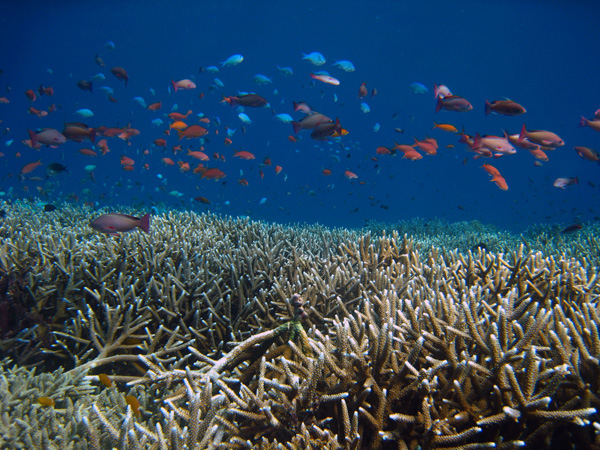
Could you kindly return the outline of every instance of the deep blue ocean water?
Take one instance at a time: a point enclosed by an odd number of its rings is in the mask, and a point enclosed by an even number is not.
[[[0,189],[8,199],[40,198],[41,202],[134,206],[141,214],[152,206],[218,212],[280,222],[305,222],[348,227],[360,226],[369,220],[392,222],[413,217],[444,218],[450,221],[475,220],[518,231],[534,223],[568,224],[599,219],[600,164],[580,159],[572,147],[585,146],[600,150],[600,133],[578,125],[582,115],[591,120],[600,106],[600,61],[598,55],[600,3],[589,1],[445,1],[413,2],[167,1],[4,2],[0,11],[0,95],[11,102],[0,106],[0,132]],[[456,134],[432,129],[433,120],[454,125],[470,134],[518,133],[524,121],[528,128],[555,131],[565,142],[539,168],[526,150],[491,160],[474,158]],[[20,142],[28,138],[27,129],[63,128],[64,122],[81,121],[92,127],[134,127],[141,132],[129,142],[109,137],[110,154],[93,158],[79,153],[81,148],[93,148],[90,142],[67,142],[57,148],[30,149]],[[164,135],[170,121],[166,116],[174,108],[183,113],[193,110],[187,125],[195,124],[199,113],[211,120],[203,149],[212,158],[206,165],[226,172],[224,180],[213,181],[162,163],[164,156],[196,166],[198,162],[185,155],[185,149],[199,150],[199,139],[178,141],[176,134]],[[314,141],[305,130],[291,143],[292,126],[275,120],[272,113],[288,113],[298,120],[304,115],[293,111],[292,101],[306,101],[316,110],[340,122],[350,133],[338,140]],[[375,153],[377,147],[413,143],[413,136],[422,139],[427,135],[439,140],[438,154],[415,161]],[[435,111],[433,83],[444,84],[474,105],[472,112]],[[244,108],[253,123],[244,127],[236,110],[220,100],[240,92],[254,92],[270,100],[270,108]],[[512,98],[528,109],[525,115],[512,117],[484,113],[484,101]],[[480,165],[485,162],[495,165],[506,179],[510,189],[501,192]],[[341,81],[338,87],[311,80],[309,74],[323,69]],[[28,89],[37,90],[40,84],[53,87],[55,95],[38,97],[33,103],[24,95]],[[46,166],[54,161],[66,165],[70,173],[46,179]],[[169,80],[193,79],[197,89],[173,92]],[[328,62],[318,68],[302,58],[302,53],[321,52]],[[578,177],[579,184],[564,190],[552,187],[557,177]],[[94,93],[77,88],[77,80],[89,80],[100,72],[106,80],[94,82]],[[127,87],[109,72],[114,65],[125,68],[130,76]],[[162,101],[162,110],[150,112],[132,100],[142,96],[147,103]],[[44,163],[20,181],[19,172],[25,164],[39,160]],[[27,113],[29,108],[46,109],[53,103],[59,108],[44,118]],[[243,55],[243,63],[225,68],[219,63],[235,53]],[[357,70],[348,73],[332,65],[336,60],[350,60]],[[122,154],[135,160],[135,169],[127,173],[119,165]],[[378,95],[360,100],[357,95],[362,81]],[[257,159],[248,161],[233,157],[234,150],[251,151]],[[258,86],[251,78],[258,73],[268,76],[273,83]],[[409,86],[416,81],[430,89],[428,94],[415,94]],[[116,103],[110,102],[99,87],[112,87]],[[82,118],[74,112],[84,107],[93,111],[94,117]],[[231,145],[225,146],[226,128],[236,129]],[[290,77],[278,72],[277,65],[294,69]],[[166,150],[152,144],[157,138],[166,138]],[[201,195],[212,202],[207,206],[193,199]],[[184,151],[174,155],[171,148],[181,142]],[[95,164],[94,183],[85,166]],[[106,62],[105,68],[95,64],[96,53]],[[355,173],[359,179],[345,179],[346,169]],[[361,112],[361,101],[370,105],[370,113]],[[213,153],[224,154],[226,161],[213,160]],[[219,73],[199,69],[217,65]],[[153,126],[153,119],[162,119],[163,125]],[[260,166],[266,156],[273,165]],[[215,77],[225,86],[216,87]]]

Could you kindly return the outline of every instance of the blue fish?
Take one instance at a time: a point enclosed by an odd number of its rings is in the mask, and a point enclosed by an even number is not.
[[[347,72],[351,72],[355,71],[355,67],[352,62],[351,62],[347,60],[339,60],[341,61],[337,61],[332,65],[339,68]]]
[[[312,52],[308,54],[302,53],[303,57],[302,59],[305,59],[309,61],[313,64],[317,66],[319,66],[325,64],[326,60],[324,56],[321,53],[317,52]]]
[[[416,94],[424,94],[429,92],[427,87],[421,83],[417,82],[415,82],[410,85],[411,90]]]
[[[244,59],[244,57],[240,54],[234,54],[225,60],[221,62],[222,67],[228,66],[232,66],[240,64]]]

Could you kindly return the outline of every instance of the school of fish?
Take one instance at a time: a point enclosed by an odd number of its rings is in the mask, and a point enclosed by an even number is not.
[[[39,184],[44,178],[35,175],[41,166],[47,166],[46,177],[56,178],[66,173],[71,153],[78,152],[94,161],[83,173],[87,182],[96,183],[94,170],[110,152],[119,152],[118,164],[113,162],[114,169],[129,172],[156,170],[159,179],[175,171],[195,183],[199,194],[203,192],[202,183],[212,181],[224,183],[227,176],[237,178],[237,185],[245,186],[280,174],[285,168],[272,162],[270,154],[247,150],[240,136],[256,121],[276,121],[282,123],[281,128],[274,128],[270,138],[288,142],[291,147],[305,141],[316,143],[332,142],[347,150],[352,149],[343,142],[352,131],[343,127],[344,116],[350,110],[337,108],[335,115],[330,103],[323,101],[317,110],[300,98],[281,98],[273,86],[277,81],[276,77],[258,73],[250,79],[260,93],[240,90],[252,84],[229,87],[213,75],[249,62],[239,53],[221,60],[219,65],[201,67],[199,73],[162,80],[168,93],[159,95],[153,88],[138,85],[135,71],[109,64],[97,53],[90,56],[101,69],[97,74],[74,81],[74,87],[117,104],[136,104],[156,115],[151,122],[153,131],[141,133],[132,123],[117,124],[88,108],[56,104],[68,99],[68,92],[55,92],[54,87],[41,85],[23,91],[31,106],[24,113],[39,117],[39,129],[3,130],[4,134],[15,138],[5,143],[7,147],[16,139],[22,143],[15,153],[24,163],[15,175],[20,179],[26,192],[33,188],[40,197],[53,194]],[[552,131],[528,128],[523,120],[517,119],[514,130],[495,136],[458,128],[451,120],[457,112],[462,119],[476,110],[485,115],[523,116],[527,112],[525,107],[510,99],[487,100],[480,108],[474,107],[467,98],[453,93],[445,84],[434,84],[432,100],[428,86],[416,81],[406,88],[431,104],[433,123],[433,133],[451,133],[473,159],[485,161],[481,167],[500,190],[509,190],[509,183],[491,162],[521,152],[530,152],[535,166],[548,162],[552,153],[566,144]],[[332,75],[327,70],[315,70],[305,79],[297,80],[304,85],[317,86],[337,104],[356,102],[356,107],[365,114],[371,113],[373,99],[380,93],[366,81],[356,86],[356,98],[338,98],[337,87],[344,83],[345,74],[357,70],[351,61],[339,60],[330,65],[336,72]],[[429,136],[414,137],[404,142],[393,138],[395,131],[404,139],[404,129],[394,128],[385,143],[375,144],[370,158],[373,162],[398,155],[410,162],[421,161],[453,148],[453,143],[440,150],[437,138]],[[117,214],[99,217],[91,226],[101,232],[110,233],[137,228],[148,231],[148,216],[141,219]],[[340,157],[333,154],[331,166],[318,169],[326,178],[336,172],[352,183],[362,184],[360,170],[342,165]],[[328,62],[321,52],[309,52],[298,56],[298,64],[310,64],[320,69]],[[595,149],[574,145],[574,152],[583,160],[599,163],[600,155]],[[11,96],[24,95],[7,88],[7,95],[0,98],[0,114],[19,114],[11,109]],[[581,117],[578,125],[600,133],[600,109],[591,118]],[[576,174],[565,174],[554,181],[553,186],[562,189],[579,184]],[[244,161],[248,166],[237,175],[229,172],[227,162],[230,157]],[[294,68],[277,66],[272,68],[279,77],[294,77]],[[184,113],[178,111],[177,101],[184,98],[193,106]],[[116,97],[115,91],[123,92],[123,85],[132,99],[124,101]],[[210,199],[200,195],[193,197],[199,204],[212,204]],[[64,151],[62,163],[57,163],[56,147]],[[152,95],[152,101],[147,102],[142,95],[148,89]],[[372,129],[377,132],[384,131],[378,122]],[[167,192],[175,197],[184,196],[180,191]],[[236,110],[234,115],[229,115],[224,108]],[[61,108],[67,120],[56,113]],[[485,179],[474,173],[473,179]],[[264,196],[259,205],[268,203]],[[261,109],[270,112],[254,114]]]

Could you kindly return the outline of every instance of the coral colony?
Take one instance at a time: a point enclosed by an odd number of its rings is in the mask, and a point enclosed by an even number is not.
[[[598,395],[600,379],[599,284],[600,244],[595,224],[575,235],[546,229],[532,230],[528,236],[506,236],[475,223],[443,227],[441,223],[408,222],[385,228],[374,223],[361,230],[332,230],[317,226],[283,226],[208,214],[180,212],[153,215],[150,232],[102,234],[88,226],[97,212],[67,206],[41,216],[23,202],[2,205],[7,212],[0,225],[0,448],[31,449],[401,449],[593,449],[599,445]],[[126,211],[140,217],[144,212]]]

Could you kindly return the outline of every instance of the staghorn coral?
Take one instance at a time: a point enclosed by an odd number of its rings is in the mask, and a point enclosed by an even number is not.
[[[592,232],[562,243],[562,247],[511,237],[479,225],[466,245],[456,238],[460,228],[436,238],[422,231],[402,238],[396,231],[329,230],[321,227],[286,227],[211,215],[173,212],[153,218],[153,234],[130,233],[116,238],[93,233],[87,226],[89,211],[77,209],[37,217],[26,205],[14,204],[0,230],[0,280],[10,287],[1,294],[35,316],[14,325],[2,341],[0,349],[20,364],[50,371],[60,364],[93,380],[100,371],[108,373],[118,386],[81,393],[81,414],[73,416],[71,426],[81,431],[91,448],[408,448],[563,448],[564,444],[585,448],[594,445],[598,403],[599,363],[597,240]],[[491,253],[481,248],[471,251],[472,242],[497,239],[505,253]],[[124,395],[133,395],[141,405],[139,417],[128,405]]]

